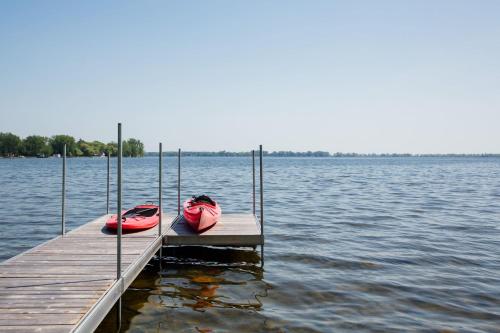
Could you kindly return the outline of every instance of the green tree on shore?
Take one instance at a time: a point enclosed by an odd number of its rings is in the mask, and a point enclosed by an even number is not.
[[[68,156],[75,156],[76,154],[76,145],[75,140],[72,136],[66,135],[55,135],[50,139],[50,143],[55,154],[59,154],[63,155],[64,144],[65,145],[66,143],[66,151]]]
[[[118,146],[116,142],[111,142],[107,144],[106,145],[106,156],[108,153],[112,156],[117,156],[118,148]]]
[[[139,157],[145,156],[144,155],[144,144],[140,141],[136,139],[131,138],[124,142],[123,148],[124,147],[125,149],[126,146],[127,150],[124,149],[124,156]]]
[[[0,156],[9,157],[24,155],[29,156],[48,157],[54,154],[63,154],[64,145],[66,144],[67,148],[67,156],[100,156],[109,154],[116,157],[118,148],[116,142],[105,143],[95,140],[90,142],[82,139],[76,141],[74,137],[67,135],[56,135],[49,138],[37,135],[31,135],[22,140],[17,136],[11,133],[0,133]],[[140,140],[133,138],[123,141],[122,152],[123,156],[128,157],[140,157],[144,156],[144,145]]]
[[[127,157],[140,157],[144,156],[144,147],[143,143],[139,140],[131,138],[122,142],[122,156]],[[117,147],[116,143],[112,143],[114,144],[116,149],[113,153],[113,156],[117,154],[118,147]]]
[[[21,149],[21,140],[18,136],[11,133],[0,133],[0,155],[3,156],[9,157],[11,156],[15,156],[19,154]]]
[[[88,142],[81,139],[76,143],[76,156],[100,156],[104,154],[108,154],[108,145],[105,144],[99,141],[96,141]]]
[[[52,147],[49,143],[49,139],[46,137],[36,135],[32,135],[25,138],[22,142],[22,151],[25,156],[43,156],[45,157],[50,156],[54,153]]]

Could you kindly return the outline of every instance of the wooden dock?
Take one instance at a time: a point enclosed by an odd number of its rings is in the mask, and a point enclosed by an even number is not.
[[[158,236],[158,227],[136,233],[122,235],[122,278],[116,281],[116,266],[117,254],[116,235],[109,233],[104,227],[107,214],[72,231],[63,236],[59,236],[0,264],[0,332],[93,332],[119,298],[163,244],[168,245],[256,246],[264,244],[260,224],[253,214],[223,214],[221,219],[214,227],[202,234],[197,234],[188,229],[183,217],[164,214],[162,235]]]
[[[51,240],[0,264],[0,332],[92,332],[104,318],[118,299],[162,245],[162,236],[158,236],[158,228],[132,234],[123,234],[122,239],[122,279],[116,280],[116,267],[117,253],[116,236],[103,228],[107,216],[105,215],[66,234]],[[163,222],[172,221],[173,216],[163,215]],[[164,223],[163,234],[168,228],[170,223]]]

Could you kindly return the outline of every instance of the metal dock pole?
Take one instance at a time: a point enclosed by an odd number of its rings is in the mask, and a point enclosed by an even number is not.
[[[64,144],[63,151],[63,156],[62,177],[62,193],[61,222],[61,235],[65,235],[65,205],[66,177],[66,144]]]
[[[159,221],[158,232],[158,236],[162,236],[162,144],[160,141],[159,146],[159,200]]]
[[[117,280],[121,278],[121,249],[122,227],[122,128],[121,123],[118,123],[118,135],[117,170],[117,273]]]
[[[261,235],[263,238],[264,234],[264,220],[263,201],[263,153],[262,146],[261,144],[259,148],[260,150],[260,160],[259,158],[260,166],[260,213],[261,231]]]
[[[255,178],[255,150],[252,150],[252,168],[253,186],[253,214],[255,217],[256,211],[256,201]]]
[[[260,145],[259,147],[260,159],[259,157],[260,167],[260,208],[261,240],[261,265],[263,268],[264,262],[264,221],[263,200],[263,154],[262,145]]]
[[[109,209],[110,191],[110,153],[108,150],[107,155],[107,193],[106,214],[109,214]]]
[[[122,128],[121,123],[118,123],[118,140],[117,163],[117,266],[116,279],[119,280],[121,279],[121,253],[122,223],[122,159]],[[117,309],[117,327],[120,328],[121,326],[121,313],[122,308],[121,295],[118,300]]]
[[[181,175],[181,160],[180,162],[181,156],[181,150],[179,147],[178,152],[178,182],[177,186],[178,192],[178,216],[180,216],[180,193]]]

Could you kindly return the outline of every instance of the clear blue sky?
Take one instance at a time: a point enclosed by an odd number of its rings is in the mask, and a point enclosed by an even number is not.
[[[403,1],[230,1],[0,1],[0,131],[9,131],[24,136],[35,134],[49,135],[66,133],[82,139],[116,140],[116,122],[123,122],[125,136],[141,138],[148,150],[155,150],[160,140],[169,151],[180,147],[187,150],[250,150],[261,142],[269,150],[325,150],[329,151],[438,153],[455,152],[500,152],[500,1]]]

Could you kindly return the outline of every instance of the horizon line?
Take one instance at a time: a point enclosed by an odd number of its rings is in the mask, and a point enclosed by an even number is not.
[[[395,156],[399,156],[403,157],[408,156],[456,156],[496,156],[500,157],[500,153],[483,152],[481,153],[394,153],[396,152],[388,153],[368,153],[346,152],[333,152],[319,150],[315,151],[273,151],[263,150],[263,154],[269,156],[301,156],[308,157],[306,156],[327,157],[354,157],[358,156],[362,157],[379,156],[386,157]],[[184,151],[180,150],[182,155],[190,155],[205,156],[209,155],[214,156],[251,156],[252,151],[227,151],[223,150],[219,151],[202,151],[188,150]],[[177,150],[162,151],[162,155],[173,155],[177,156],[178,152]],[[145,155],[158,155],[159,151],[145,151]],[[255,150],[256,155],[259,150]]]

